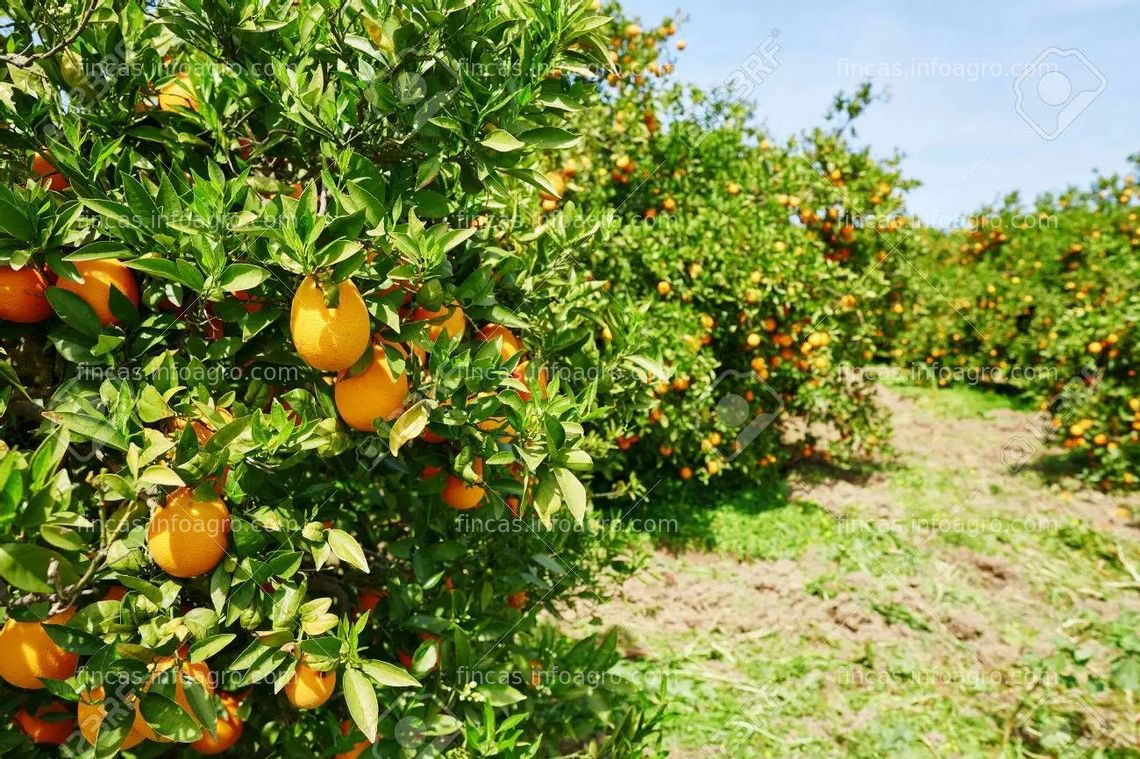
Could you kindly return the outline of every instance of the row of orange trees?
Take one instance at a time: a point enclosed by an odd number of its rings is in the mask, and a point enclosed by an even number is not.
[[[650,381],[650,397],[628,427],[613,426],[614,439],[645,479],[711,480],[726,475],[762,482],[805,462],[840,466],[871,455],[885,442],[885,427],[871,388],[855,370],[875,356],[879,325],[874,315],[890,284],[880,264],[905,233],[900,213],[906,186],[894,160],[880,161],[850,143],[850,125],[872,98],[868,88],[836,101],[827,126],[780,143],[753,125],[747,95],[779,67],[778,50],[762,44],[750,62],[711,93],[677,84],[669,76],[685,45],[671,20],[651,29],[620,16],[620,7],[606,8],[618,18],[607,44],[618,71],[607,79],[602,106],[583,117],[583,142],[551,166],[552,178],[566,188],[563,198],[546,206],[554,214],[586,213],[607,220],[602,242],[575,259],[602,287],[614,321],[602,333],[607,344],[650,356],[661,363]]]
[[[849,125],[871,99],[868,90],[837,99],[829,126],[780,143],[751,126],[741,91],[701,92],[669,82],[681,43],[672,22],[648,29],[592,2],[238,0],[148,3],[75,0],[58,8],[11,6],[0,85],[0,576],[5,622],[0,634],[0,698],[15,721],[0,728],[0,746],[16,754],[155,755],[183,743],[187,752],[351,757],[428,751],[449,756],[639,755],[655,744],[661,697],[618,677],[615,636],[572,640],[544,614],[603,597],[608,583],[639,565],[627,534],[592,522],[591,490],[641,495],[651,478],[708,481],[726,474],[763,482],[804,461],[843,464],[874,454],[885,438],[884,422],[857,367],[881,354],[884,335],[917,348],[920,310],[889,263],[892,248],[919,238],[900,216],[906,183],[895,166],[851,145]],[[1130,324],[1098,337],[1100,368],[1126,387]],[[1118,209],[1097,228],[1067,215],[1092,254],[1120,260]],[[1101,280],[1070,272],[1077,289],[1117,318]]]
[[[1134,176],[1101,176],[1088,188],[1075,187],[1026,202],[1015,195],[973,216],[965,227],[947,233],[924,231],[906,241],[907,260],[887,263],[894,285],[881,313],[884,325],[883,356],[893,362],[918,367],[917,379],[939,385],[980,384],[1014,390],[1033,400],[1040,412],[1038,423],[1010,443],[1007,462],[1015,468],[1038,463],[1057,473],[1072,473],[1101,488],[1136,488],[1140,474],[1140,391],[1136,375],[1140,352],[1135,326],[1140,315],[1140,211]],[[1063,453],[1042,459],[1043,448],[1058,445]],[[923,273],[922,282],[914,282],[916,269]]]

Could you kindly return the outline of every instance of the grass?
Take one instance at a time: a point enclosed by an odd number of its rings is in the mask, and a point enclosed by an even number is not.
[[[716,499],[685,500],[670,492],[654,499],[653,517],[675,520],[676,531],[654,538],[677,555],[657,556],[659,575],[672,577],[675,590],[662,599],[633,599],[621,611],[625,635],[653,654],[630,667],[636,676],[668,679],[673,708],[666,741],[672,756],[780,756],[973,756],[1140,757],[1136,698],[1140,683],[1140,585],[1133,573],[1140,564],[1140,545],[1133,536],[1108,533],[1053,509],[1059,497],[1037,481],[997,479],[972,498],[977,474],[915,458],[870,480],[843,504],[841,522],[816,502],[798,500],[781,491],[724,493]],[[1017,405],[1007,396],[974,390],[900,392],[940,419],[980,418]],[[669,621],[675,606],[693,609],[688,627]],[[948,435],[940,444],[971,444]],[[1026,516],[1042,517],[1026,529]]]

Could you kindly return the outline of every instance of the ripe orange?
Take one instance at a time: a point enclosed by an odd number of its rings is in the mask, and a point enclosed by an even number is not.
[[[312,668],[302,659],[298,662],[294,676],[289,681],[284,688],[287,698],[296,708],[304,710],[313,709],[319,707],[329,700],[334,691],[337,679],[336,671],[323,672]]]
[[[75,720],[71,717],[68,709],[62,703],[55,702],[38,707],[33,714],[29,714],[25,709],[19,709],[13,720],[34,744],[59,745],[65,742],[74,730],[76,726]],[[43,718],[50,714],[58,714],[69,715],[64,719],[48,720]]]
[[[662,280],[657,283],[657,292],[662,296],[667,296],[671,291],[671,285],[668,281]]]
[[[462,338],[465,330],[465,315],[459,304],[453,304],[450,308],[443,307],[437,311],[430,311],[422,307],[418,308],[411,317],[413,321],[431,320],[432,322],[428,327],[428,335],[431,342],[437,340],[440,334],[445,330],[452,339]]]
[[[336,754],[334,759],[358,759],[364,751],[371,747],[373,743],[366,740],[355,743],[352,748],[347,751]],[[352,723],[346,720],[342,722],[341,731],[343,735],[348,736],[352,730]]]
[[[523,348],[521,341],[506,327],[496,324],[488,324],[478,332],[479,338],[485,342],[490,342],[501,338],[500,352],[501,358],[505,361]]]
[[[75,262],[75,266],[83,278],[83,283],[77,283],[62,276],[57,282],[57,287],[77,294],[92,307],[104,327],[118,322],[111,311],[109,301],[112,286],[128,299],[136,307],[140,304],[137,285],[132,271],[120,261],[112,259]]]
[[[198,111],[198,100],[188,75],[182,72],[174,79],[161,86],[158,90],[158,108],[163,111],[172,112],[182,108],[194,111]]]
[[[195,500],[193,490],[183,487],[172,492],[167,498],[165,505],[151,516],[147,537],[150,554],[157,565],[170,575],[185,578],[197,576],[212,570],[222,559],[227,549],[230,529],[230,515],[224,502],[217,498],[206,500]]]
[[[341,417],[349,427],[360,431],[373,432],[375,420],[391,420],[399,415],[409,392],[408,373],[403,372],[397,376],[393,373],[382,346],[373,346],[373,358],[365,371],[358,375],[339,379],[334,387],[334,400]],[[397,346],[402,354],[406,355],[405,351]]]
[[[45,179],[49,190],[56,191],[62,191],[68,189],[69,185],[69,180],[60,173],[54,166],[44,155],[37,153],[34,157],[31,166],[32,171],[39,176]]]
[[[51,307],[44,294],[48,284],[46,279],[40,271],[29,265],[18,270],[8,267],[0,267],[0,320],[27,324],[40,322],[50,317],[52,313]]]
[[[204,755],[211,755],[218,754],[231,748],[241,738],[245,725],[238,715],[238,711],[240,704],[236,698],[229,694],[222,694],[220,698],[225,712],[218,716],[215,727],[216,738],[211,736],[205,730],[202,738],[190,744],[192,748]]]
[[[106,714],[105,695],[103,686],[98,686],[90,691],[81,694],[77,710],[77,720],[80,731],[84,738],[92,745],[96,744],[101,725]],[[125,739],[120,748],[124,750],[132,748],[146,739],[142,731],[143,728],[149,729],[141,715],[136,711],[136,715],[132,725]]]
[[[324,371],[341,371],[352,366],[367,351],[370,335],[369,314],[358,289],[350,280],[339,283],[339,305],[332,309],[326,307],[322,289],[312,277],[305,277],[292,300],[290,327],[293,341],[301,358],[313,368]]]
[[[39,689],[45,687],[39,678],[66,679],[75,672],[78,656],[62,649],[49,637],[43,626],[44,622],[19,622],[10,618],[0,630],[0,677],[13,686],[28,689]],[[47,624],[65,625],[74,614],[74,609],[68,609],[45,619]]]
[[[387,595],[386,591],[371,588],[367,588],[360,593],[356,607],[356,615],[358,616],[364,613],[373,611],[376,607]]]
[[[548,382],[547,377],[547,372],[545,367],[541,367],[536,371],[530,370],[530,361],[521,361],[512,374],[512,377],[524,383],[530,389],[526,391],[517,391],[520,398],[523,402],[529,402],[532,396],[532,392],[535,386],[531,381],[532,380],[537,383],[540,394],[545,397]]]
[[[209,694],[213,694],[214,690],[210,668],[203,662],[193,663],[177,660],[173,657],[166,657],[155,662],[153,666],[153,674],[143,688],[144,693],[148,691],[160,673],[173,667],[177,664],[179,675],[173,679],[175,696],[173,700],[188,714],[193,716],[194,712],[188,701],[181,678],[187,676],[201,684]],[[170,742],[170,739],[158,735],[146,722],[139,711],[140,707],[136,704],[136,720],[131,732],[137,732],[146,739],[159,742]]]
[[[555,194],[552,194],[546,190],[540,190],[540,196],[543,201],[552,201],[556,202],[565,194],[566,186],[562,173],[552,171],[545,174],[546,178],[555,189]]]
[[[682,480],[687,480],[691,479],[693,473],[691,468],[687,466],[683,466],[679,471],[679,475]]]
[[[461,478],[454,475],[449,475],[442,493],[442,498],[446,504],[457,510],[468,510],[480,506],[485,494],[484,488],[478,485],[469,485]],[[474,469],[481,480],[483,473],[483,462],[477,458],[474,464]]]

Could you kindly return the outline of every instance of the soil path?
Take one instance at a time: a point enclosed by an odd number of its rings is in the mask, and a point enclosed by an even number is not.
[[[942,701],[984,714],[978,725],[948,725],[923,732],[916,740],[939,755],[973,741],[989,748],[1024,731],[1026,741],[1037,741],[1032,723],[1017,723],[1040,691],[1022,665],[1054,652],[1055,632],[1069,630],[1075,619],[1116,620],[1121,613],[1140,611],[1140,576],[1136,576],[1140,498],[1114,496],[1046,483],[1035,471],[1010,466],[1034,440],[1032,415],[1004,408],[969,414],[946,413],[923,394],[884,389],[881,398],[892,415],[897,463],[861,482],[834,480],[795,487],[795,501],[817,504],[835,519],[834,528],[779,557],[655,551],[647,572],[625,582],[622,595],[576,619],[583,628],[618,627],[627,656],[640,672],[670,677],[677,714],[667,744],[674,757],[856,754],[858,746],[890,747],[878,731],[896,709],[926,716]],[[754,525],[761,531],[795,521],[776,509]],[[974,686],[997,683],[979,698]],[[1084,740],[1105,742],[1105,735],[1087,735]]]

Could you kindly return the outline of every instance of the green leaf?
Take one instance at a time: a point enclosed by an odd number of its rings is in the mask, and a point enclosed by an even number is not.
[[[506,684],[500,683],[485,683],[478,688],[479,692],[486,697],[487,702],[494,707],[508,706],[526,700],[526,696],[514,688]]]
[[[212,736],[216,736],[217,713],[214,699],[202,684],[186,674],[181,675],[184,695],[198,724],[205,727],[206,731]]]
[[[408,442],[416,438],[423,432],[430,418],[430,410],[434,407],[434,403],[425,398],[419,401],[406,410],[396,421],[392,426],[389,436],[390,451],[393,456],[397,456],[401,447]]]
[[[397,687],[422,687],[420,682],[403,668],[394,664],[373,660],[363,660],[360,667],[373,681],[382,686]]]
[[[48,570],[53,561],[57,563],[60,582],[64,585],[74,584],[78,579],[78,574],[70,560],[58,553],[36,545],[11,543],[0,546],[0,576],[9,584],[21,590],[34,593],[53,593],[56,587],[48,581]]]
[[[366,573],[370,572],[365,554],[362,548],[355,538],[342,530],[333,528],[328,533],[327,542],[335,555],[341,560]]]
[[[149,466],[139,477],[139,481],[146,484],[159,486],[178,487],[185,485],[185,483],[179,475],[172,469],[167,466]]]
[[[189,647],[189,657],[191,662],[195,663],[205,661],[218,653],[229,645],[232,641],[236,639],[236,635],[227,633],[223,633],[210,636],[196,642]]]
[[[140,703],[140,711],[149,726],[160,735],[181,743],[193,742],[201,738],[201,730],[193,718],[178,704],[168,697],[152,691],[145,694]]]
[[[45,624],[43,628],[51,640],[66,651],[86,656],[94,654],[104,647],[102,639],[96,635],[74,628],[63,625]]]
[[[560,489],[551,476],[541,477],[535,492],[535,508],[542,524],[548,528],[552,526],[551,516],[558,511],[561,504]]]
[[[504,153],[514,151],[525,147],[524,143],[510,133],[500,129],[496,129],[489,134],[488,137],[481,141],[481,144],[493,150]]]
[[[422,190],[415,193],[412,199],[412,203],[418,213],[425,218],[439,218],[447,215],[450,211],[448,199],[440,193],[433,190]]]
[[[85,335],[92,337],[98,337],[102,332],[103,328],[98,316],[92,307],[76,293],[56,287],[49,287],[44,293],[53,309],[63,322]]]
[[[573,147],[581,143],[581,137],[561,128],[553,127],[541,127],[526,131],[520,135],[520,139],[526,143],[541,149],[564,149]]]
[[[99,759],[108,759],[118,754],[120,748],[131,731],[136,717],[134,710],[126,707],[112,695],[108,695],[103,701],[106,716],[100,724],[95,749],[95,756]]]
[[[52,411],[43,413],[44,417],[62,426],[72,432],[82,435],[95,443],[106,445],[121,451],[126,451],[128,443],[124,436],[104,419],[74,412]]]
[[[372,683],[359,669],[349,668],[344,672],[343,685],[344,693],[349,712],[356,724],[370,742],[375,742],[377,735],[379,712],[376,694]]]
[[[582,525],[587,505],[587,496],[584,486],[569,469],[557,468],[554,472],[562,498],[578,523]]]
[[[269,271],[257,265],[237,263],[226,267],[219,278],[219,285],[227,292],[238,292],[252,289],[257,287],[270,277]]]
[[[91,198],[79,198],[80,203],[96,213],[128,227],[135,227],[133,211],[127,205],[113,201]]]
[[[34,233],[34,229],[22,209],[17,207],[4,198],[0,196],[0,227],[10,236],[23,243],[31,243]]]

